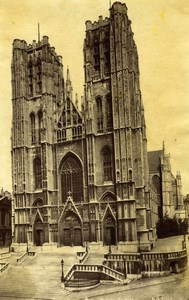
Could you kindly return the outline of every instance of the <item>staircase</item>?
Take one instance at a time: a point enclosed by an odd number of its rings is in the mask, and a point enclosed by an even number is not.
[[[75,288],[77,288],[78,283],[76,279],[75,278],[75,274],[81,273],[80,274],[80,282],[81,284],[83,280],[83,287],[88,286],[90,281],[92,282],[90,275],[91,273],[93,274],[92,278],[96,281],[100,282],[100,278],[104,278],[104,280],[109,280],[123,282],[125,281],[125,275],[121,273],[104,265],[103,266],[104,256],[104,252],[102,251],[97,251],[99,252],[95,252],[89,253],[89,254],[84,264],[74,264],[65,275],[65,286],[68,287],[74,287],[74,283],[75,284]],[[86,274],[88,274],[88,283],[87,281]]]
[[[56,253],[44,253],[40,251],[34,256],[28,256],[21,264],[17,264],[17,258],[21,255],[19,254],[12,253],[11,257],[8,262],[9,262],[9,266],[7,270],[0,275],[0,299],[10,298],[11,299],[15,299],[21,297],[25,299],[32,299],[36,298],[41,299],[53,299],[57,300],[62,299],[66,299],[66,296],[71,293],[61,288],[61,260],[64,259],[64,274],[70,269],[72,265],[78,262],[75,251],[72,251],[72,253],[64,253],[59,249]]]
[[[104,254],[102,253],[96,252],[98,253],[89,253],[88,257],[85,262],[84,264],[87,265],[97,265],[102,264],[102,263],[104,260]]]

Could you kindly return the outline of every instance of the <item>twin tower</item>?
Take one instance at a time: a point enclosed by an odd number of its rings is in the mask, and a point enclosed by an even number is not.
[[[14,206],[14,220],[13,241],[15,245],[21,244],[67,246],[84,245],[88,243],[95,248],[101,245],[117,245],[120,250],[132,252],[136,252],[139,245],[142,250],[150,250],[156,238],[156,232],[151,209],[152,205],[149,191],[148,180],[147,145],[143,103],[141,97],[137,48],[133,38],[133,33],[131,29],[131,22],[128,18],[126,5],[116,1],[110,8],[110,17],[104,19],[100,16],[97,22],[86,21],[86,34],[84,44],[84,70],[85,74],[84,95],[80,111],[78,107],[78,101],[72,97],[72,86],[68,69],[65,81],[63,75],[63,66],[61,56],[57,55],[54,47],[50,46],[48,37],[44,36],[42,40],[29,45],[25,41],[16,39],[13,43],[12,70],[12,104],[13,108],[12,135],[12,171]]]

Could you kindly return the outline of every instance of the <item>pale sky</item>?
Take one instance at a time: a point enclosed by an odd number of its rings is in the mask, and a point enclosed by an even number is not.
[[[141,90],[144,104],[147,129],[148,151],[163,149],[161,144],[165,141],[166,152],[171,154],[172,171],[175,176],[177,171],[181,172],[183,187],[183,195],[189,193],[189,74],[189,0],[127,0],[128,15],[132,23],[132,29],[134,33],[134,38],[138,48],[140,73]],[[0,0],[0,67],[1,73],[0,88],[1,100],[0,119],[0,134],[1,138],[0,157],[0,186],[11,192],[11,172],[10,139],[12,106],[11,105],[11,63],[12,43],[15,37],[30,43],[37,38],[37,24],[40,23],[40,36],[48,35],[51,46],[55,47],[57,54],[63,55],[64,73],[65,77],[68,64],[75,94],[77,91],[80,97],[83,93],[83,43],[85,32],[85,20],[97,21],[100,14],[105,18],[109,16],[109,0],[4,0]]]

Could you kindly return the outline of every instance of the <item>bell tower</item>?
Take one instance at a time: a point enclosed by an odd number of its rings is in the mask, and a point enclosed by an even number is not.
[[[54,128],[57,116],[62,107],[64,94],[63,67],[61,57],[56,54],[54,47],[50,46],[48,37],[44,36],[42,40],[28,45],[25,41],[16,39],[13,43],[12,68],[12,105],[13,109],[12,130],[12,169],[13,191],[15,202],[15,243],[26,243],[27,241],[38,245],[43,242],[47,242],[51,241],[49,224],[50,220],[50,204],[56,204],[54,198],[52,198],[53,192],[57,189],[56,168],[56,163],[53,158],[54,152]]]
[[[131,27],[131,22],[128,18],[126,5],[116,1],[110,8],[110,17],[103,19],[101,15],[98,21],[93,23],[90,21],[86,21],[86,35],[84,46],[85,88],[86,136],[88,161],[90,166],[88,176],[89,201],[100,201],[100,191],[110,190],[116,195],[116,199],[113,211],[117,218],[116,239],[121,248],[137,251],[137,245],[140,244],[141,249],[150,249],[150,245],[153,240],[153,230],[151,224],[151,217],[148,180],[147,149],[146,128],[144,116],[144,110],[140,88],[138,58],[137,48],[133,38],[133,33]]]

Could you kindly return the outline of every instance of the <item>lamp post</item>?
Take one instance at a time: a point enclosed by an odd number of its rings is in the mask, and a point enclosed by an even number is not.
[[[141,249],[140,248],[140,238],[138,238],[138,250],[139,254]]]
[[[28,240],[28,238],[26,242],[27,246],[26,248],[27,254],[29,253]]]
[[[61,281],[63,284],[64,280],[64,273],[63,269],[64,265],[64,260],[62,258],[61,262],[62,270]]]
[[[186,249],[186,237],[185,233],[183,237],[182,246],[183,250]]]
[[[127,279],[127,274],[126,261],[126,257],[123,258],[124,264],[124,271],[125,279]]]

